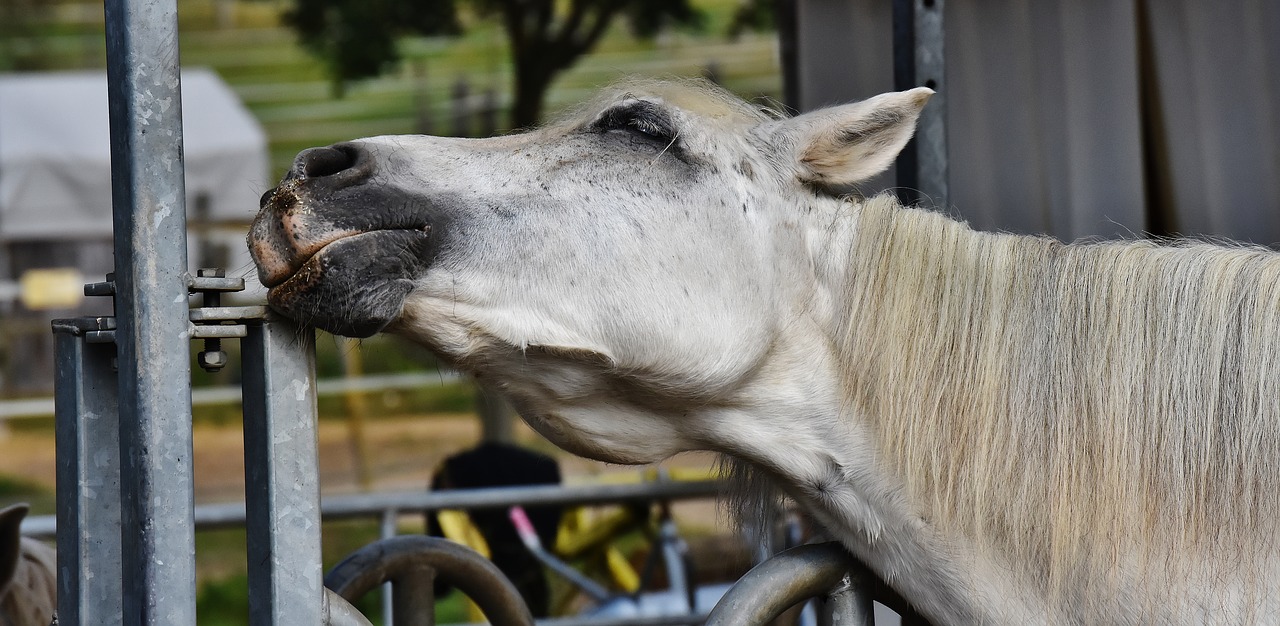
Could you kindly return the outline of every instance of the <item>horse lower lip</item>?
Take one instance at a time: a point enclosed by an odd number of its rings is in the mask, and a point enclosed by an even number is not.
[[[268,303],[284,315],[337,334],[355,337],[367,337],[379,331],[398,316],[404,299],[413,287],[413,281],[427,268],[430,238],[428,233],[413,228],[370,231],[338,239],[322,247],[288,277],[268,290]]]

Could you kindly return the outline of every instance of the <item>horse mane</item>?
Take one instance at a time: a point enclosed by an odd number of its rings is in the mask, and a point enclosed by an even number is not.
[[[1179,558],[1236,575],[1274,555],[1280,499],[1280,254],[1258,247],[1213,245],[1195,241],[1062,243],[1050,238],[978,232],[939,213],[902,207],[886,196],[858,205],[849,281],[850,316],[840,344],[851,411],[872,425],[881,459],[925,508],[917,512],[944,532],[964,534],[1043,575],[1049,589],[1178,565]]]

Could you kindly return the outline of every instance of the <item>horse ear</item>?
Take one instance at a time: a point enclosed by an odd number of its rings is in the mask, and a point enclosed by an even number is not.
[[[867,179],[887,169],[912,136],[920,112],[934,91],[923,86],[908,91],[883,94],[860,102],[814,111],[786,121],[784,125],[794,141],[801,179],[808,183],[829,186],[850,185]]]

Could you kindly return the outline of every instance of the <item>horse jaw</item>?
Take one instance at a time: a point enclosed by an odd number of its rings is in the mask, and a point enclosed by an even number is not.
[[[609,349],[544,319],[532,319],[509,312],[499,312],[429,295],[423,289],[408,295],[400,317],[387,331],[428,347],[445,361],[504,394],[529,426],[553,443],[574,454],[606,462],[624,464],[654,463],[694,447],[693,441],[683,435],[678,427],[679,408],[655,401],[661,396],[641,389],[632,376],[621,376]]]

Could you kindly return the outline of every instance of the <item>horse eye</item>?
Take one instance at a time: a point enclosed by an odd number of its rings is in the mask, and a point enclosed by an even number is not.
[[[634,133],[649,139],[658,140],[669,143],[673,141],[675,133],[670,121],[658,109],[653,103],[642,101],[616,108],[605,113],[599,118],[595,126],[600,131],[625,131]]]

